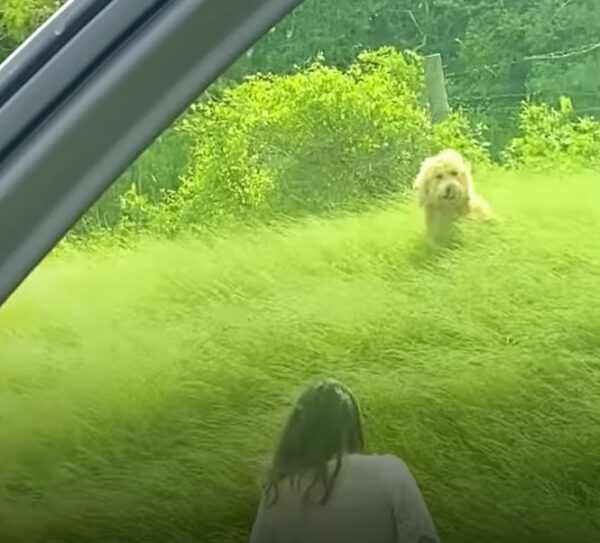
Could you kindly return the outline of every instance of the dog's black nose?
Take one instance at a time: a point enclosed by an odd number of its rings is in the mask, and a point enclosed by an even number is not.
[[[452,185],[448,185],[445,189],[444,193],[444,197],[450,199],[454,196],[454,191]]]

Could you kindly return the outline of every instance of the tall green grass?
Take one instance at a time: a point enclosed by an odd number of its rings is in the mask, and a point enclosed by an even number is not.
[[[245,231],[235,235],[173,242],[145,241],[134,250],[113,249],[49,257],[0,313],[0,540],[9,543],[108,542],[241,542],[247,538],[257,503],[259,479],[291,402],[306,383],[322,375],[341,379],[353,388],[363,405],[369,450],[400,454],[414,470],[445,543],[594,543],[600,540],[600,251],[600,184],[595,176],[551,177],[493,174],[481,186],[500,218],[494,225],[465,224],[461,246],[436,252],[422,247],[422,219],[413,202],[397,203],[362,214]]]

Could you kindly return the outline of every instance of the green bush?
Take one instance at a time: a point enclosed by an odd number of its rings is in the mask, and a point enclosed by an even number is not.
[[[462,153],[469,162],[476,164],[489,165],[491,162],[489,151],[489,143],[486,138],[486,128],[484,124],[480,123],[473,125],[462,111],[458,110],[450,115],[444,122],[433,125],[432,129],[433,147],[433,151],[439,151],[448,147],[452,147]]]
[[[69,234],[70,239],[90,235],[98,230],[107,229],[122,228],[124,224],[140,226],[148,220],[148,208],[164,198],[166,193],[176,190],[189,165],[192,143],[187,133],[177,130],[177,124],[159,136],[155,142],[119,177],[75,226]]]
[[[326,65],[319,59],[305,71],[288,76],[256,76],[234,89],[216,106],[206,108],[191,118],[187,129],[193,133],[198,144],[195,153],[194,166],[184,186],[193,212],[200,203],[203,214],[243,214],[248,211],[274,210],[287,214],[299,211],[322,211],[366,195],[378,195],[403,187],[414,170],[415,162],[427,150],[427,140],[421,135],[428,124],[426,112],[420,105],[421,75],[419,60],[411,55],[402,56],[389,48],[373,53],[362,53],[346,73]]]
[[[439,126],[432,126],[423,98],[423,75],[420,57],[388,48],[363,53],[345,72],[327,65],[320,58],[307,69],[291,75],[255,75],[242,84],[226,90],[220,101],[200,103],[181,123],[181,127],[195,143],[191,168],[177,191],[167,191],[161,204],[152,206],[133,189],[123,201],[123,210],[132,223],[157,226],[162,230],[172,231],[191,224],[218,224],[235,218],[289,216],[353,209],[392,195],[399,195],[408,187],[423,157],[442,147],[455,146],[474,160],[487,160],[487,152],[478,141],[479,133],[470,129],[464,116],[458,112]]]
[[[558,9],[556,0],[539,0],[535,2],[490,2],[486,0],[448,0],[432,2],[416,2],[409,0],[311,0],[303,3],[274,27],[224,73],[218,84],[228,80],[238,82],[248,75],[257,72],[287,74],[299,67],[308,67],[319,52],[323,52],[331,65],[344,69],[351,64],[359,51],[386,46],[419,51],[424,54],[439,53],[443,56],[451,104],[463,104],[470,117],[482,115],[491,127],[490,136],[495,157],[515,134],[516,125],[512,113],[519,110],[519,101],[528,94],[544,101],[556,100],[561,94],[572,95],[580,112],[596,108],[600,81],[597,75],[600,62],[598,51],[584,45],[596,43],[600,25],[600,5],[597,1],[561,2]],[[0,58],[6,56],[46,17],[65,0],[0,0]],[[552,52],[577,53],[556,56]]]
[[[600,123],[587,116],[579,117],[575,115],[570,100],[562,97],[558,110],[547,104],[525,104],[520,115],[520,135],[513,140],[509,146],[505,157],[508,164],[513,167],[525,167],[536,170],[550,170],[597,169],[600,165]]]

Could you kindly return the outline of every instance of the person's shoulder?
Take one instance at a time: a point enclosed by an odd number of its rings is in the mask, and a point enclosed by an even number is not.
[[[381,473],[387,478],[396,479],[401,476],[410,472],[405,462],[398,456],[391,454],[356,454],[350,456],[350,462],[356,466],[366,470],[376,471]]]
[[[399,457],[393,454],[385,453],[387,454],[371,453],[369,454],[351,454],[349,457],[352,461],[363,464],[376,465],[381,465],[401,467],[405,467],[406,465],[404,461]]]

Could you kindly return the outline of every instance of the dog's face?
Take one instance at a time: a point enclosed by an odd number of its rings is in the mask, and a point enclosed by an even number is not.
[[[462,206],[469,200],[472,190],[472,183],[470,169],[460,154],[452,150],[447,150],[425,160],[422,165],[413,187],[418,190],[420,205],[434,205],[451,208]]]

